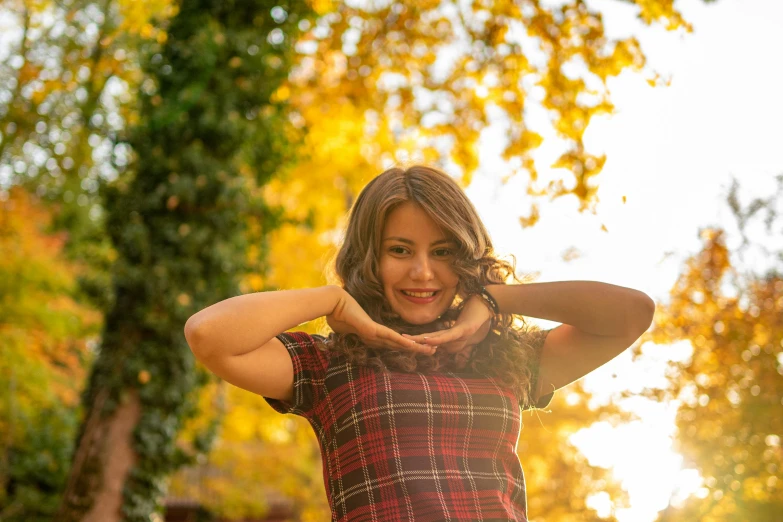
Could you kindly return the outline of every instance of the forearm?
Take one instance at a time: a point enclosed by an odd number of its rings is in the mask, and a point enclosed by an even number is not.
[[[501,313],[508,313],[543,319],[571,325],[591,334],[609,336],[629,335],[637,337],[650,326],[655,307],[654,301],[644,293],[630,288],[594,281],[559,281],[555,282],[533,283],[518,285],[487,285],[487,290],[496,299]]]
[[[214,355],[219,352],[221,356],[235,356],[247,353],[265,344],[277,335],[300,324],[332,313],[339,301],[343,290],[334,284],[320,287],[290,290],[259,292],[233,297],[214,304],[198,312],[189,318],[185,326],[185,336],[193,352],[200,358]]]

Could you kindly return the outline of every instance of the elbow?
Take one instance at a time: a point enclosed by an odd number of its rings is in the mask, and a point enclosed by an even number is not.
[[[644,293],[644,301],[647,309],[648,317],[647,328],[649,328],[652,324],[656,309],[656,303],[651,297]]]
[[[655,301],[645,293],[641,293],[639,301],[638,312],[634,315],[638,318],[635,324],[637,325],[635,330],[638,334],[640,336],[649,329],[653,322],[656,306]]]
[[[203,336],[201,330],[198,325],[197,321],[195,321],[193,315],[186,323],[184,329],[184,335],[187,343],[194,355],[198,358],[200,358],[201,350],[203,342]]]

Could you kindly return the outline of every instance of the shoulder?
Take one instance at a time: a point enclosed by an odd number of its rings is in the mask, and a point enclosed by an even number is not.
[[[282,333],[276,336],[283,344],[294,362],[294,371],[304,369],[313,369],[317,367],[325,368],[332,354],[329,350],[328,345],[328,338],[319,334],[313,334],[302,331],[291,331]]]
[[[302,331],[288,331],[277,335],[277,338],[281,340],[286,347],[305,348],[323,350],[327,349],[328,337],[320,334],[313,334]]]

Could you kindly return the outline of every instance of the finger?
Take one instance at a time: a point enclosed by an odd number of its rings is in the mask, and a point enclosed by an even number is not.
[[[421,344],[416,343],[412,345],[402,345],[395,343],[390,343],[390,347],[394,349],[401,350],[410,351],[420,353],[429,354],[434,353],[435,347],[427,345]]]
[[[379,332],[379,336],[385,340],[390,348],[401,349],[429,354],[433,351],[431,346],[416,341],[405,337],[391,329],[386,329]]]
[[[422,343],[416,340],[407,338],[395,331],[390,329],[386,329],[379,332],[379,336],[388,341],[396,345],[408,348],[420,346]]]
[[[452,329],[433,333],[435,334],[426,334],[426,339],[423,335],[419,342],[431,345],[440,345],[462,339],[466,340],[468,336],[465,333],[463,328],[459,327],[456,327]]]
[[[419,343],[423,343],[430,340],[435,338],[441,336],[450,331],[451,330],[441,330],[428,333],[414,335],[406,334],[401,334],[407,339],[413,340]],[[427,344],[433,344],[428,342]]]
[[[418,353],[421,353],[427,355],[433,355],[436,351],[437,347],[433,346],[425,345],[416,343],[412,345],[401,345],[392,341],[386,340],[383,343],[385,348],[394,350]]]
[[[390,350],[403,351],[412,351],[412,347],[407,346],[403,346],[390,340],[382,338],[376,338],[374,339],[365,341],[365,344],[369,347],[376,349]]]

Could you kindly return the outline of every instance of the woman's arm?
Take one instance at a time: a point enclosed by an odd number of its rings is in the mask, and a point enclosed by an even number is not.
[[[194,354],[203,359],[216,355],[227,357],[243,355],[264,345],[277,335],[303,323],[332,313],[342,297],[343,289],[334,284],[320,287],[290,290],[259,292],[233,297],[214,304],[198,312],[189,318],[185,326],[185,336]]]
[[[487,289],[497,302],[501,313],[508,313],[543,319],[570,325],[590,334],[604,336],[630,336],[637,337],[649,328],[655,309],[655,302],[643,292],[629,288],[595,281],[560,281],[511,285],[487,285]]]
[[[611,360],[633,344],[651,326],[656,304],[649,296],[637,290],[604,283],[589,281],[564,281],[519,285],[493,285],[486,288],[496,300],[502,312],[524,315],[563,323],[548,334],[542,348],[539,366],[538,390],[533,390],[534,400],[546,393],[555,391],[581,378]]]

